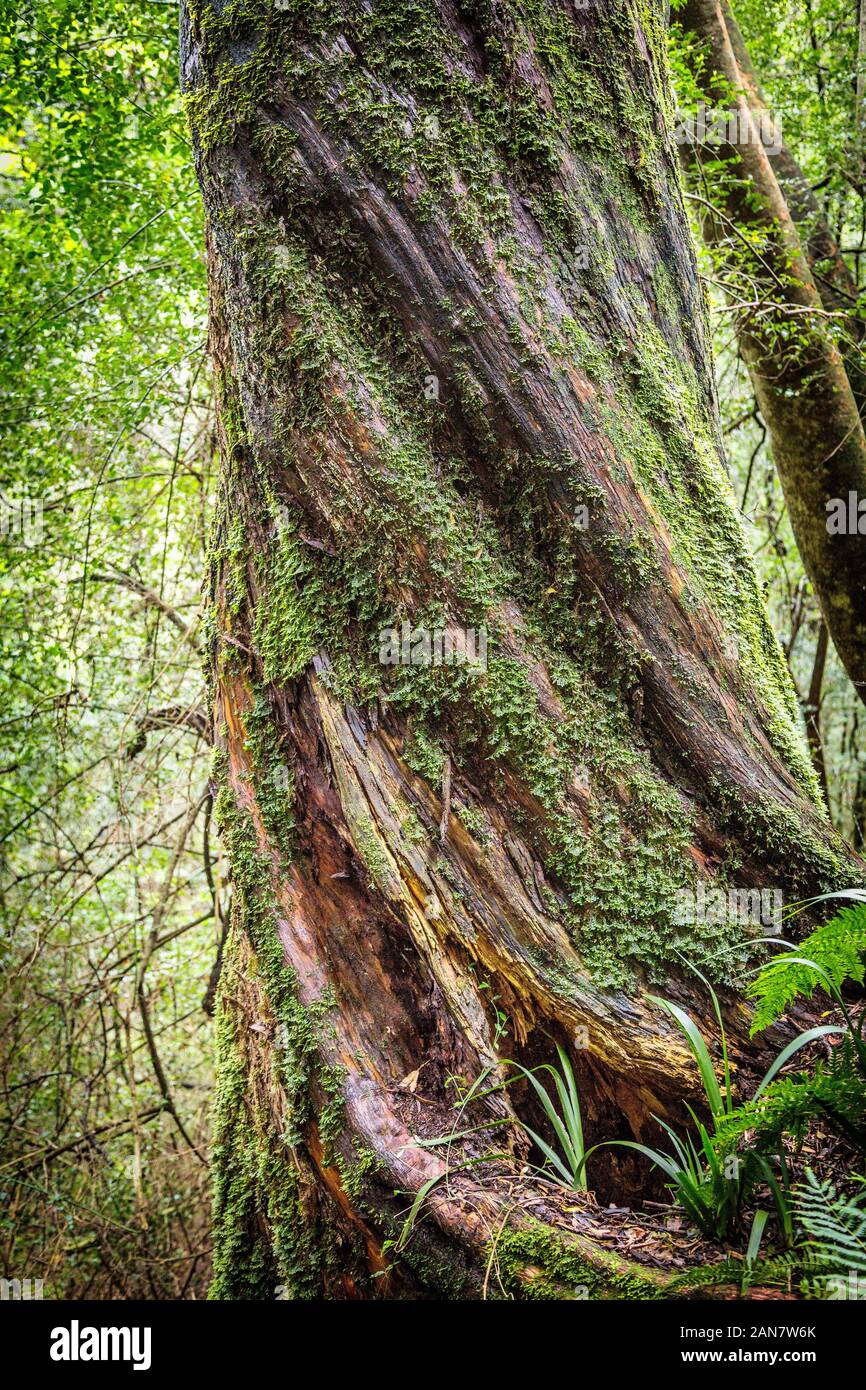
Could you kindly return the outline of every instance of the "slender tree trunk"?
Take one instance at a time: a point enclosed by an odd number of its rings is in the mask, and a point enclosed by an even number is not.
[[[866,140],[866,0],[860,0],[858,8],[858,21],[857,72],[855,86],[855,127],[853,141],[854,149],[860,160],[859,174],[862,178],[866,169],[866,158],[863,153]]]
[[[674,965],[677,948],[729,983],[744,924],[677,923],[678,895],[702,882],[807,892],[852,878],[852,861],[823,814],[787,671],[766,618],[726,482],[703,300],[675,165],[662,16],[629,4],[390,3],[214,7],[196,0],[182,19],[182,72],[208,224],[213,358],[220,385],[223,480],[210,572],[218,811],[231,858],[235,908],[220,988],[216,1296],[427,1294],[560,1296],[571,1286],[659,1294],[669,1277],[611,1253],[588,1213],[575,1224],[574,1197],[531,1175],[519,1116],[541,1123],[518,1087],[454,1108],[463,1089],[510,1055],[534,1065],[565,1046],[577,1071],[589,1139],[653,1134],[655,1113],[678,1119],[697,1082],[682,1042],[644,991],[649,984],[704,1009]],[[600,1161],[589,1179],[611,1200],[635,1183],[636,1166]],[[437,661],[433,632],[463,640],[471,628],[476,661]],[[728,997],[738,1059],[747,1076],[746,1012]],[[398,1259],[390,1249],[416,1196],[421,1217]]]
[[[821,728],[821,710],[823,695],[823,685],[828,647],[828,635],[825,622],[820,621],[806,706],[806,730],[813,763],[826,803],[829,807],[829,793],[826,772],[826,765]]]
[[[848,736],[845,741],[845,753],[851,760],[855,773],[850,809],[851,833],[851,842],[861,855],[866,847],[866,759],[863,752],[866,729],[866,716],[855,709]]]
[[[835,235],[811,186],[783,137],[781,127],[774,122],[741,32],[729,6],[722,0],[721,9],[750,108],[764,124],[768,157],[798,232],[824,308],[836,314],[846,372],[862,419],[866,410],[866,357],[863,346],[866,329],[857,282],[845,260]]]
[[[746,273],[746,287],[737,292],[737,335],[759,405],[770,432],[773,453],[801,557],[836,649],[861,699],[866,701],[866,527],[837,535],[827,508],[836,500],[866,499],[866,441],[855,394],[864,385],[856,335],[861,329],[845,303],[844,318],[828,320],[827,311],[839,303],[843,277],[831,245],[822,239],[820,221],[811,225],[812,253],[828,252],[831,284],[825,305],[817,289],[806,252],[779,179],[783,163],[797,196],[800,218],[810,216],[809,201],[794,173],[793,161],[777,154],[775,170],[761,134],[762,108],[752,75],[738,64],[735,47],[743,53],[742,40],[733,26],[729,33],[721,0],[689,0],[677,14],[684,30],[700,38],[703,61],[694,71],[711,106],[730,111],[736,126],[721,146],[693,147],[697,171],[705,158],[732,160],[720,199],[705,203],[702,219],[705,238],[723,261]],[[761,251],[744,250],[743,228],[762,235]],[[846,373],[845,354],[851,366],[853,382]],[[703,192],[699,172],[694,186]]]

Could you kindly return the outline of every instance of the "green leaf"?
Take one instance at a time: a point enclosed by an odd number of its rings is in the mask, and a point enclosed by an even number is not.
[[[689,1015],[677,1005],[658,996],[650,995],[649,998],[669,1012],[675,1020],[686,1038],[698,1066],[710,1110],[714,1116],[719,1117],[726,1113],[726,1106],[723,1100],[716,1073],[705,1042],[699,1030]]]

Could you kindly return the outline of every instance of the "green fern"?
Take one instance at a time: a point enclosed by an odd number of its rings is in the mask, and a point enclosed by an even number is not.
[[[847,1197],[838,1193],[830,1181],[819,1181],[808,1168],[805,1182],[795,1190],[794,1201],[796,1218],[808,1236],[805,1245],[813,1265],[825,1273],[866,1275],[866,1190],[856,1196]]]
[[[866,1152],[866,1090],[851,1041],[846,1037],[827,1059],[818,1061],[811,1072],[802,1072],[775,1080],[757,1099],[744,1102],[718,1123],[716,1141],[719,1151],[729,1153],[735,1150],[739,1141],[747,1134],[753,1135],[753,1143],[765,1151],[777,1149],[780,1135],[786,1135],[800,1141],[817,1116]]]
[[[849,980],[862,984],[864,979],[864,956],[866,952],[866,904],[859,903],[839,910],[830,921],[816,929],[791,954],[778,956],[766,964],[748,987],[748,995],[758,1002],[752,1026],[753,1034],[767,1027],[780,1018],[790,1004],[799,998],[812,996],[816,989],[822,989],[837,1001],[842,985]]]

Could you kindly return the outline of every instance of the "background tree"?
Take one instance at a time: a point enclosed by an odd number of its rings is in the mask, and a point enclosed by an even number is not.
[[[807,719],[818,764],[826,766],[829,803],[834,822],[858,843],[862,842],[862,716],[831,644],[823,660],[822,615],[801,560],[767,440],[767,430],[737,343],[754,316],[778,330],[767,351],[768,375],[773,361],[799,342],[798,310],[785,306],[777,284],[769,282],[761,219],[754,214],[766,203],[748,192],[739,153],[714,139],[701,150],[696,226],[710,233],[711,254],[704,269],[714,304],[723,419],[736,491],[773,618]],[[856,13],[826,2],[793,7],[781,0],[766,5],[740,0],[735,17],[727,5],[721,11],[751,110],[764,125],[766,154],[799,234],[825,312],[819,322],[840,348],[855,398],[862,402],[863,237],[864,221],[862,154],[854,140],[858,41]],[[681,119],[693,116],[709,71],[693,17],[687,30],[681,9],[674,14],[671,43]],[[732,94],[727,88],[720,107],[709,115],[727,114]],[[803,407],[820,377],[806,380]],[[713,7],[706,7],[703,18],[713,27]],[[744,210],[739,221],[732,203],[733,195]],[[825,417],[816,410],[820,429]]]
[[[862,389],[862,322],[857,313],[856,287],[814,199],[775,128],[767,129],[765,106],[757,90],[739,30],[719,0],[690,0],[676,12],[691,45],[686,49],[692,83],[713,114],[730,113],[725,135],[690,145],[698,188],[702,161],[720,164],[711,199],[702,199],[702,230],[727,272],[734,305],[740,350],[747,363],[760,412],[767,425],[798,547],[833,641],[858,693],[866,694],[866,538],[857,531],[833,532],[827,514],[834,500],[866,496],[866,438],[859,415],[857,392]],[[813,272],[816,252],[821,255],[823,299]],[[789,192],[795,196],[796,217],[788,203]],[[775,166],[766,146],[778,151]]]

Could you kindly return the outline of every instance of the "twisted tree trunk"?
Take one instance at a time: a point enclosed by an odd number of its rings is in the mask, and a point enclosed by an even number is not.
[[[217,1169],[216,1296],[428,1294],[664,1292],[670,1276],[609,1250],[591,1215],[529,1170],[519,1115],[541,1122],[517,1087],[480,1099],[458,1116],[453,1102],[502,1057],[549,1061],[558,1041],[575,1063],[590,1139],[652,1134],[655,1114],[677,1118],[696,1081],[682,1043],[644,988],[661,986],[702,1012],[674,965],[678,947],[721,981],[730,980],[743,925],[676,924],[678,893],[702,882],[808,891],[850,878],[850,859],[820,810],[794,698],[731,504],[719,435],[704,304],[678,183],[661,17],[627,3],[409,3],[214,7],[195,0],[182,19],[182,71],[209,231],[212,354],[220,385],[223,478],[210,572],[218,808],[235,879],[235,918],[221,983]],[[608,1199],[635,1188],[636,1166],[608,1161],[589,1174]],[[468,628],[483,636],[479,661],[436,661],[436,632],[463,642]],[[730,995],[731,1021],[746,1070],[745,1009]],[[391,1247],[416,1196],[418,1220],[397,1259]]]

